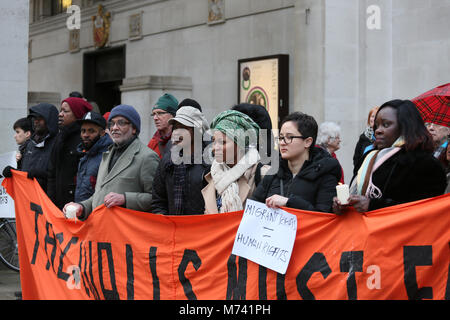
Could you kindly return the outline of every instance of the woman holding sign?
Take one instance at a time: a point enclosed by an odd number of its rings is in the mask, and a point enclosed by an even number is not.
[[[209,214],[231,212],[242,210],[244,202],[252,194],[255,189],[255,176],[258,169],[262,177],[269,170],[269,166],[259,166],[260,157],[256,147],[260,127],[247,115],[235,110],[229,110],[221,113],[214,119],[211,125],[214,134],[212,146],[214,158],[210,173],[204,177],[209,184],[202,191],[205,202],[205,213]]]
[[[330,156],[328,152],[321,148],[315,146],[318,130],[318,125],[314,118],[299,111],[290,115],[283,120],[279,136],[277,139],[281,156],[280,167],[277,174],[272,176],[266,176],[253,194],[252,199],[264,203],[269,207],[286,207],[311,211],[332,212],[332,201],[336,193],[336,186],[341,177],[341,169],[338,161]]]
[[[376,149],[366,155],[350,187],[350,197],[347,203],[361,213],[399,204],[410,202],[442,195],[446,186],[446,177],[443,168],[437,159],[433,158],[433,142],[415,105],[410,100],[393,100],[382,105],[377,113],[374,126]],[[333,205],[333,211],[340,214],[345,206],[335,197]]]

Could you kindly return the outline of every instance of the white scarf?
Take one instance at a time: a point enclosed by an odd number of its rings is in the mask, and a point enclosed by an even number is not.
[[[211,167],[211,175],[215,185],[215,188],[222,199],[222,205],[220,209],[220,213],[239,211],[243,209],[243,205],[239,196],[239,187],[237,182],[240,177],[243,176],[246,171],[257,163],[261,159],[258,152],[255,148],[251,148],[239,161],[235,166],[231,168],[224,163],[218,163],[214,160]]]

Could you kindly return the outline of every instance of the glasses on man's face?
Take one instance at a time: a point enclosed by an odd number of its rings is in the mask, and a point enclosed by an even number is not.
[[[110,130],[116,125],[120,128],[124,128],[126,126],[130,124],[130,122],[125,120],[120,119],[122,120],[114,121],[109,121],[108,124],[108,129],[110,129]]]
[[[280,136],[275,138],[279,145],[282,141],[286,144],[291,144],[295,138],[302,139],[306,139],[306,137],[302,136]]]
[[[161,111],[159,112],[154,112],[150,115],[153,117],[155,117],[155,116],[159,118],[164,115],[169,113],[170,112],[165,112]]]

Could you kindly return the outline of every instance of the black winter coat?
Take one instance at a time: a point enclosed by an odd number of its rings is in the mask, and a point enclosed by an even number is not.
[[[33,135],[26,145],[25,149],[23,150],[21,164],[20,170],[28,172],[32,176],[36,178],[43,190],[47,191],[47,184],[48,174],[47,170],[51,155],[53,149],[56,141],[56,136],[58,132],[58,111],[56,107],[50,104],[42,103],[30,108],[30,116],[36,115],[44,118],[49,132],[46,138],[41,141],[36,141],[36,134]]]
[[[174,179],[173,175],[175,166],[171,160],[171,151],[165,152],[156,172],[153,184],[152,204],[152,208],[151,212],[156,214],[173,215],[175,214],[174,200]],[[188,164],[186,169],[185,186],[183,194],[183,198],[184,210],[183,215],[196,215],[203,214],[205,210],[205,206],[203,196],[201,191],[207,184],[204,178],[210,171],[210,165],[204,164]]]
[[[62,127],[57,137],[55,148],[53,150],[48,169],[48,180],[47,193],[49,197],[57,207],[61,209],[69,202],[73,202],[75,193],[77,172],[78,172],[78,163],[83,154],[76,149],[81,142],[80,131],[80,124],[76,122],[71,125],[66,127]]]
[[[306,161],[298,174],[294,178],[288,167],[287,161],[280,159],[280,167],[277,175],[265,176],[262,182],[257,188],[250,199],[264,203],[267,198],[276,194],[289,198],[286,207],[310,211],[332,212],[332,207],[333,199],[336,195],[336,187],[341,177],[341,168],[338,161],[330,156],[330,154],[321,148],[314,147],[310,155],[310,160]]]
[[[447,185],[445,170],[439,161],[430,153],[422,151],[412,151],[408,152],[401,150],[385,162],[373,173],[372,180],[373,184],[379,188],[382,193],[382,197],[378,199],[370,199],[369,211],[378,209],[403,203],[411,202],[423,199],[435,197],[443,194]]]
[[[364,157],[364,150],[370,145],[374,143],[363,133],[364,134],[361,134],[359,139],[355,147],[355,149],[353,157],[353,164],[354,166],[353,175],[356,175],[359,168],[361,164],[361,162]]]
[[[82,156],[79,162],[76,183],[76,187],[74,199],[75,202],[80,202],[90,198],[94,194],[99,167],[102,160],[103,153],[107,151],[109,147],[113,142],[108,134],[106,134],[98,140],[88,151],[84,152],[84,146],[81,142],[77,150]]]

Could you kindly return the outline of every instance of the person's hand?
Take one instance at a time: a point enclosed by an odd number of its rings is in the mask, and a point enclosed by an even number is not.
[[[358,212],[363,213],[369,211],[369,209],[370,199],[365,196],[357,195],[351,195],[349,199],[349,205],[352,205]]]
[[[343,205],[338,198],[339,197],[334,197],[333,199],[333,203],[332,207],[333,213],[339,215],[343,214],[345,210],[349,207],[349,204],[347,204]]]
[[[104,203],[107,208],[110,208],[116,206],[121,206],[125,204],[125,195],[111,192],[107,195],[106,195],[104,199]]]
[[[14,168],[10,166],[6,166],[3,170],[2,174],[5,178],[9,178],[13,176],[12,175],[11,169],[15,169]]]
[[[19,162],[22,158],[22,154],[19,152],[17,152],[16,155],[16,162]]]
[[[71,203],[67,203],[64,207],[63,210],[64,216],[67,218],[71,218],[67,216],[67,207],[70,206],[74,206],[76,209],[76,217],[80,217],[83,213],[83,206],[80,204],[73,202],[69,202]]]
[[[288,202],[288,198],[280,196],[281,195],[274,195],[268,198],[267,197],[265,204],[270,208],[277,208],[286,206],[287,202]]]

